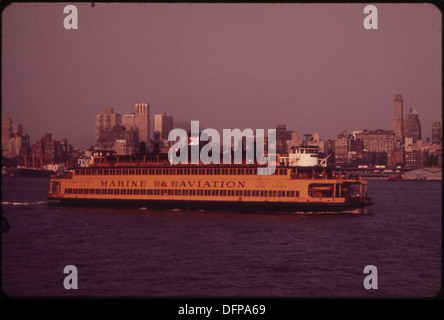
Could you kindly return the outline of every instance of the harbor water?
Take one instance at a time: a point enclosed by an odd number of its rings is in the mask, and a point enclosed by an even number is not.
[[[432,298],[441,290],[442,236],[442,181],[401,181],[369,180],[369,195],[375,203],[366,213],[325,214],[287,214],[183,211],[173,210],[164,211],[147,208],[131,209],[68,207],[50,205],[46,198],[49,187],[49,178],[2,178],[2,210],[10,229],[2,234],[2,291],[10,297],[189,297],[356,298]],[[66,266],[76,266],[78,289],[65,289],[64,281],[68,275],[64,270]],[[372,276],[373,288],[367,289],[365,285],[367,276]],[[364,273],[365,266],[374,266],[373,273]]]

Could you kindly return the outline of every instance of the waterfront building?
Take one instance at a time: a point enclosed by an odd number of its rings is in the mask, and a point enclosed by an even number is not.
[[[388,152],[387,153],[387,167],[391,168],[395,168],[399,166],[404,166],[404,158],[405,156],[404,149],[400,148],[401,149],[395,149]]]
[[[415,143],[420,140],[421,140],[421,126],[418,113],[415,109],[410,109],[410,111],[406,116],[404,120],[403,128],[404,130],[404,140],[408,138],[412,138],[414,143]]]
[[[424,168],[420,168],[408,171],[404,173],[404,179],[407,180],[442,180],[442,170],[441,168],[437,168],[423,167]]]
[[[334,147],[334,156],[335,164],[344,164],[348,163],[349,156],[348,151],[349,153],[349,138],[346,131],[344,131],[333,141]]]
[[[404,134],[403,123],[403,102],[402,95],[398,94],[396,96],[395,94],[394,105],[394,114],[392,122],[392,128],[394,133],[395,141],[399,143],[399,144],[403,144],[404,143],[404,139],[403,132]]]
[[[395,145],[396,133],[395,135],[394,131],[378,129],[379,130],[369,130],[371,131],[366,130],[359,132],[355,132],[355,136],[357,140],[363,141],[364,147],[365,150],[371,152],[388,152],[394,149]]]
[[[29,149],[30,143],[29,135],[23,133],[23,125],[19,124],[14,124],[10,118],[3,119],[2,128],[2,157],[10,158],[14,158],[18,156],[25,156],[29,153]]]
[[[409,151],[405,151],[405,167],[410,168],[418,167],[422,167],[426,166],[428,159],[428,153],[426,150],[420,149],[414,149]]]

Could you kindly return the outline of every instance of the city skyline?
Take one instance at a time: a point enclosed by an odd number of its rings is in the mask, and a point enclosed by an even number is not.
[[[288,128],[289,131],[295,132],[301,141],[307,138],[306,136],[317,136],[316,141],[332,141],[344,135],[344,131],[349,135],[355,135],[355,133],[367,131],[377,131],[381,130],[386,131],[391,131],[396,135],[395,125],[393,122],[391,128],[353,128],[350,130],[343,130],[338,129],[337,133],[331,137],[321,137],[319,130],[307,133],[301,133],[293,128]],[[106,121],[100,125],[110,130],[115,126],[125,127],[122,116],[132,115],[127,113],[123,114],[115,113],[113,108],[104,108],[104,113],[97,113],[95,118],[96,123],[95,130],[96,133],[95,138],[92,138],[92,143],[86,147],[82,146],[75,149],[80,149],[97,148],[98,132],[98,121],[104,122],[99,116],[105,116],[108,112],[109,115],[114,117],[114,123],[106,125]],[[423,130],[429,131],[430,135],[426,134],[423,139],[417,139],[425,142],[433,143],[434,134],[435,135],[441,136],[441,120],[433,122],[430,128],[423,128],[419,123],[420,135]],[[155,134],[156,122],[156,116],[159,116],[172,118],[172,122],[174,123],[174,115],[168,115],[164,112],[160,112],[160,113],[149,115],[149,125],[152,129],[149,141],[153,141],[156,140]],[[15,126],[20,126],[21,130],[21,136],[27,135],[31,143],[33,140],[26,131],[23,124],[14,122],[14,120],[10,118],[5,118],[4,121],[11,122]],[[407,112],[403,112],[403,121],[413,114],[417,117],[417,121],[420,122],[419,115],[415,109],[411,109]],[[177,126],[169,124],[170,128],[182,128],[189,132],[191,123],[182,122]],[[271,127],[268,129],[277,129],[284,126],[287,131],[287,124],[281,123]],[[397,98],[403,95],[395,95],[394,110],[396,110]],[[46,130],[42,137],[48,134],[52,135],[51,130]],[[58,140],[66,140],[70,141],[69,137],[64,137]],[[204,127],[199,129],[201,131],[211,127]],[[400,129],[403,133],[403,141],[404,139],[404,130]],[[168,139],[165,137],[158,137],[161,139]],[[436,127],[437,123],[439,126],[439,131]],[[416,143],[416,138],[411,141]],[[39,138],[34,140],[37,141],[42,138]],[[136,102],[136,106],[140,104]],[[236,129],[234,128],[226,128],[229,129]],[[242,130],[247,128],[241,128]]]
[[[199,120],[203,126],[219,130],[239,128],[271,129],[282,123],[301,135],[318,132],[323,139],[333,139],[343,130],[392,130],[393,96],[401,93],[404,103],[404,118],[410,109],[417,109],[421,122],[423,140],[431,136],[432,122],[441,121],[442,94],[441,89],[441,26],[439,9],[429,4],[377,4],[380,25],[378,30],[367,30],[362,26],[364,4],[297,4],[98,4],[75,3],[79,13],[79,30],[63,29],[63,4],[26,4],[14,3],[5,8],[2,14],[3,23],[2,116],[22,125],[33,142],[49,131],[58,140],[65,138],[76,148],[87,148],[94,144],[94,116],[105,108],[113,108],[117,114],[129,113],[137,100],[151,104],[151,114],[165,113],[175,116],[177,123]]]

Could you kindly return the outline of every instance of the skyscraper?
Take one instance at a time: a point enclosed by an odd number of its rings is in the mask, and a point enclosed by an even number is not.
[[[414,109],[410,109],[410,112],[406,115],[403,126],[404,128],[404,138],[412,138],[414,143],[421,140],[421,127],[418,112]]]
[[[437,144],[437,145],[441,144],[442,140],[441,133],[441,123],[439,122],[433,122],[432,127],[432,144]]]
[[[143,141],[143,142],[148,143],[149,139],[150,125],[149,127],[150,120],[149,115],[150,117],[150,107],[149,103],[136,103],[135,106],[135,115],[134,119],[136,128],[138,129],[139,143]]]
[[[395,141],[400,143],[401,144],[405,143],[404,142],[404,138],[403,133],[404,133],[403,126],[403,102],[402,95],[397,94],[399,95],[395,95],[394,104],[394,114],[392,122],[392,128],[395,135]]]
[[[159,139],[166,140],[164,139],[168,140],[168,136],[170,131],[174,129],[175,125],[175,121],[174,116],[169,116],[164,112],[160,113],[162,114],[158,114],[154,115],[154,130],[155,138],[157,134],[159,138]]]
[[[119,125],[120,125],[121,121],[121,115],[119,114],[114,114],[113,112],[113,108],[105,108],[103,114],[96,114],[95,127],[95,139],[96,143],[98,143],[100,136],[100,132],[103,131],[111,130],[114,126]]]

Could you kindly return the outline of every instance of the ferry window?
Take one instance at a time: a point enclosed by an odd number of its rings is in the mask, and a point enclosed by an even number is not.
[[[197,190],[197,195],[201,195],[199,196],[203,195],[203,190]]]
[[[83,194],[83,189],[79,189],[78,193],[81,194]]]
[[[183,191],[183,195],[188,195],[188,190],[186,189],[184,190]]]
[[[246,190],[245,193],[246,196],[251,196],[251,190]]]
[[[84,192],[84,194],[89,194],[89,189],[85,189]]]
[[[196,195],[196,190],[192,189],[194,190],[190,190],[190,195]]]
[[[142,189],[141,191],[140,189],[140,194],[142,195],[146,195],[146,189]]]
[[[236,194],[235,192],[236,196],[241,196],[241,191],[240,190],[236,190]]]
[[[296,197],[299,197],[299,191],[296,191]]]
[[[175,191],[174,189],[174,194],[176,195],[180,195],[180,191],[182,191],[180,189],[176,189]]]
[[[121,189],[121,194],[126,194],[126,189]]]
[[[260,192],[260,196],[263,197],[265,194],[264,190],[261,190]]]
[[[135,195],[139,195],[139,194],[141,190],[137,189],[135,189],[134,192]]]
[[[253,170],[253,174],[256,175],[257,175],[257,168],[254,168]]]
[[[204,190],[204,195],[209,196],[211,194],[211,190]]]
[[[218,196],[218,192],[219,194],[218,190],[212,190],[212,195],[214,196]]]
[[[153,189],[147,189],[147,195],[152,195],[153,193]]]
[[[229,190],[228,193],[229,196],[234,196],[234,190]]]
[[[127,192],[128,195],[131,195],[132,193],[132,189],[128,189]]]
[[[264,196],[267,197],[268,195],[268,190],[264,190]]]

